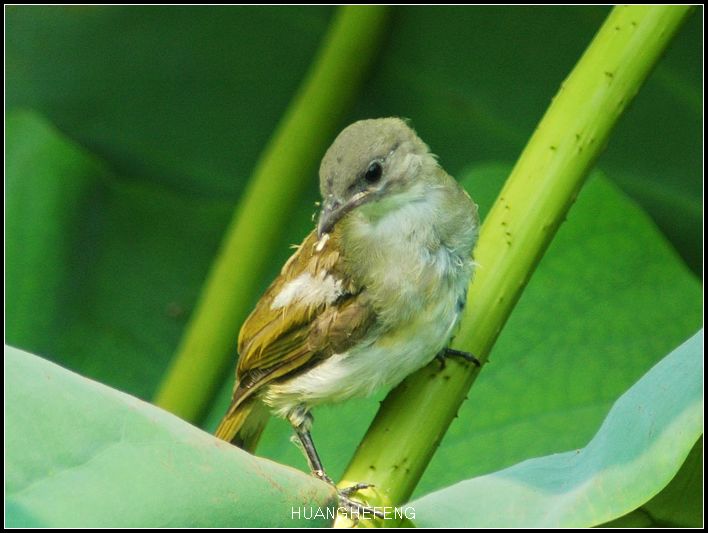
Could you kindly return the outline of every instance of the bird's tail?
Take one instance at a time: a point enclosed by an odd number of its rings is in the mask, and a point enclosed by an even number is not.
[[[216,429],[215,436],[218,438],[231,443],[249,452],[253,452],[268,420],[268,412],[263,403],[254,398],[250,398],[234,406],[231,407]]]

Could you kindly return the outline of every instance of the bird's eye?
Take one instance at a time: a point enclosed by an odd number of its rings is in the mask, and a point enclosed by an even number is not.
[[[373,161],[369,166],[364,176],[365,180],[370,183],[375,183],[380,180],[383,170],[381,163],[377,161]]]

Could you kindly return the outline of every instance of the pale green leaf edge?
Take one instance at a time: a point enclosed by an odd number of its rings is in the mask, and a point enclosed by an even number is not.
[[[426,527],[591,527],[620,517],[639,507],[662,490],[676,474],[703,431],[703,400],[702,385],[703,363],[703,329],[664,358],[616,401],[594,438],[582,449],[528,460],[498,472],[464,481],[416,500],[405,506],[415,508],[415,525]]]
[[[141,400],[74,373],[39,357],[5,345],[6,418],[5,423],[5,491],[6,525],[13,527],[218,527],[330,526],[333,519],[323,512],[319,519],[307,520],[303,512],[293,515],[292,509],[315,508],[336,510],[337,495],[331,487],[292,468],[253,456],[204,432],[173,415]]]

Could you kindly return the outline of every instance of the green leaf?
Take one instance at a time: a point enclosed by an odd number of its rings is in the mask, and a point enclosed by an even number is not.
[[[12,81],[8,90],[8,108],[30,107],[49,117],[59,128],[109,162],[119,174],[138,178],[176,190],[214,198],[226,195],[232,200],[241,192],[259,154],[280,119],[304,75],[328,25],[333,8],[211,6],[207,7],[105,6],[96,8],[17,6],[8,11],[8,67]]]
[[[703,334],[701,330],[655,366],[615,403],[595,437],[582,449],[526,461],[505,470],[466,481],[411,502],[416,511],[416,525],[431,527],[589,527],[623,515],[636,508],[656,494],[673,478],[702,432],[702,410]]]
[[[6,296],[6,328],[10,342],[30,348],[39,353],[51,353],[64,326],[57,318],[65,312],[81,281],[83,272],[72,268],[74,247],[82,231],[82,224],[92,213],[91,205],[98,199],[102,182],[108,171],[99,161],[58,134],[56,130],[30,112],[9,113],[6,123],[7,142],[6,147],[6,277],[8,281]]]
[[[336,493],[324,483],[296,471],[253,456],[218,440],[172,415],[130,396],[82,377],[28,353],[5,346],[6,399],[6,470],[5,485],[7,525],[14,527],[243,527],[327,526],[332,522],[325,514],[337,507]],[[321,508],[322,518],[305,519],[305,508]],[[301,520],[293,519],[294,510],[300,510]]]
[[[703,523],[703,435],[692,448],[692,449],[678,473],[662,491],[639,509],[651,518],[655,526],[662,526],[670,525],[682,527],[702,527]]]
[[[121,179],[111,175],[104,165],[62,135],[35,113],[19,111],[7,115],[7,229],[7,342],[49,358],[94,379],[145,398],[150,397],[171,356],[233,208],[230,202],[187,196],[154,185]]]
[[[603,527],[689,527],[700,528],[703,524],[703,435],[694,446],[677,474],[663,490],[639,508],[624,516],[601,525]]]

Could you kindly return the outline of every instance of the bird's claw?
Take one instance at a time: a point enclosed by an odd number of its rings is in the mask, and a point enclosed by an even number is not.
[[[365,518],[368,514],[369,517],[374,516],[381,519],[386,518],[383,512],[364,504],[351,499],[351,496],[362,490],[374,487],[374,485],[367,483],[356,483],[354,485],[337,490],[338,497],[340,504],[349,511],[349,516],[356,524],[362,514]],[[333,481],[322,471],[313,471],[313,474],[320,479],[334,485]]]
[[[357,492],[365,489],[374,487],[374,485],[367,483],[355,483],[357,484],[338,490],[339,494],[348,497]]]
[[[447,358],[452,357],[458,357],[463,359],[468,362],[472,363],[478,367],[481,367],[481,362],[471,353],[446,347],[436,355],[436,358],[439,362],[441,366],[441,370],[445,368],[445,363]]]
[[[357,485],[343,489],[338,491],[339,500],[341,505],[347,508],[349,512],[349,517],[356,523],[358,523],[360,516],[371,518],[373,516],[382,519],[386,519],[386,515],[381,511],[351,499],[348,497],[349,493],[345,492],[349,489],[355,489],[351,492],[355,492],[364,488],[370,487],[373,485],[365,484],[357,484]],[[356,488],[359,485],[364,485],[364,487]]]

